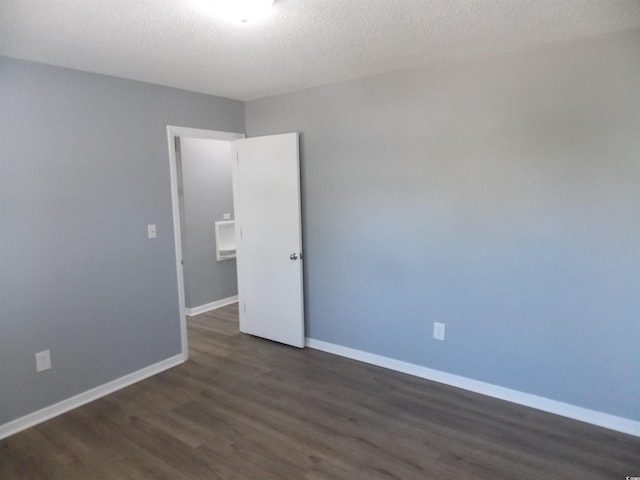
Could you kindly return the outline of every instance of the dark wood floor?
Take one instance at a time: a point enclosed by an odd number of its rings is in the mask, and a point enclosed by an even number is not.
[[[237,307],[233,305],[189,320],[191,358],[187,363],[4,440],[0,442],[0,479],[63,479],[67,480],[114,479],[288,479],[365,479],[545,479],[619,479],[640,474],[640,439],[632,437],[309,349],[299,350],[237,333]]]

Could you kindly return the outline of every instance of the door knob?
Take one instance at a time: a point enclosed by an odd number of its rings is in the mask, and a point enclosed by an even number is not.
[[[294,253],[290,254],[289,258],[292,260],[297,260],[298,258],[298,254]]]

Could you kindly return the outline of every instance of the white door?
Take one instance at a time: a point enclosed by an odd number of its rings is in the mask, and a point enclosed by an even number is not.
[[[283,134],[236,140],[237,157],[234,167],[237,258],[240,328],[242,332],[298,347],[304,346],[303,288],[298,133]]]

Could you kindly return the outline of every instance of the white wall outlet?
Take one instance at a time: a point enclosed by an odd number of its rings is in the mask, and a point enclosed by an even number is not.
[[[157,237],[156,226],[155,224],[149,224],[147,225],[148,237],[150,239],[152,239]]]
[[[45,350],[35,354],[36,364],[36,372],[40,372],[48,370],[52,368],[51,363],[50,350]]]
[[[433,329],[433,338],[435,339],[444,341],[445,339],[445,324],[443,323],[438,322],[434,322]]]
[[[229,213],[224,213],[223,216],[223,220],[230,220],[231,218],[231,214]]]

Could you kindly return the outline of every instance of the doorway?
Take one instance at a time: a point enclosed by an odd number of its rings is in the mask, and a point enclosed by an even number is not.
[[[176,137],[219,140],[231,144],[232,183],[235,224],[235,236],[238,294],[240,303],[239,324],[241,332],[300,348],[305,346],[305,326],[304,315],[299,152],[299,133],[293,132],[245,139],[243,134],[167,126],[169,154],[180,317],[182,357],[188,359],[188,343],[186,319],[179,189],[179,173],[176,150]]]
[[[185,361],[188,357],[188,348],[186,314],[198,314],[204,308],[215,308],[214,304],[197,305],[191,304],[187,307],[187,297],[191,296],[196,303],[202,301],[202,293],[195,291],[194,285],[198,283],[198,273],[202,276],[202,272],[189,271],[194,274],[195,280],[185,284],[185,262],[189,245],[185,242],[186,218],[181,189],[182,182],[181,153],[188,141],[190,149],[195,152],[204,145],[201,140],[213,140],[220,149],[219,154],[225,151],[224,145],[228,144],[226,151],[229,157],[229,165],[231,164],[232,142],[246,136],[240,133],[215,131],[174,126],[168,126],[167,131],[171,181],[171,190],[173,211],[174,236],[176,255],[176,266],[178,286],[180,323],[182,344],[182,354]],[[233,215],[233,209],[226,208],[231,211],[218,212],[220,217],[220,225],[224,224],[226,215]],[[215,232],[213,218],[210,226],[211,234]],[[229,265],[225,265],[221,270],[229,270]],[[190,248],[197,248],[197,240]],[[195,212],[196,216],[198,208],[196,204]],[[194,225],[195,230],[201,227]]]
[[[185,287],[185,308],[187,316],[193,316],[237,301],[237,282],[234,209],[233,203],[231,142],[221,140],[183,137],[176,137],[176,156],[179,181],[179,190],[183,271]]]

